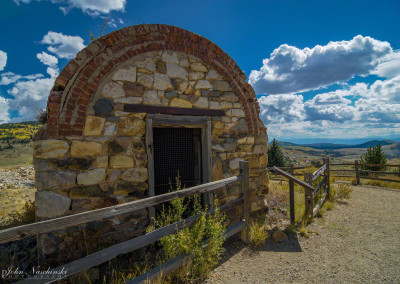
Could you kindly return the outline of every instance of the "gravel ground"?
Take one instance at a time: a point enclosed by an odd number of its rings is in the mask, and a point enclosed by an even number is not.
[[[308,239],[295,234],[290,235],[287,241],[276,245],[271,239],[267,239],[265,246],[260,249],[253,249],[246,246],[239,240],[232,240],[227,245],[227,249],[221,264],[215,269],[206,283],[354,283],[400,283],[400,191],[396,190],[369,186],[353,187],[352,197],[345,203],[336,203],[334,211],[328,211],[323,218],[318,218],[306,228],[312,232]]]

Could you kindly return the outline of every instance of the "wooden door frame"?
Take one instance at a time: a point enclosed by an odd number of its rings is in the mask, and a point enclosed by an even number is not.
[[[212,181],[212,160],[211,137],[211,117],[207,116],[185,116],[179,115],[157,114],[147,114],[146,119],[146,134],[145,139],[147,156],[148,182],[148,196],[155,196],[154,179],[154,167],[153,144],[153,127],[166,127],[164,128],[172,127],[201,128],[202,173],[202,182],[207,183]],[[212,193],[206,193],[204,196],[204,205],[209,208],[213,207],[213,198]],[[155,210],[152,206],[149,210],[149,216],[152,221],[155,216]]]

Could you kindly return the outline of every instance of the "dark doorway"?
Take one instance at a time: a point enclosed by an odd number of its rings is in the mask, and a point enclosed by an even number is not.
[[[188,188],[202,183],[201,128],[159,128],[155,127],[153,130],[153,146],[154,168],[154,189],[155,195],[164,194],[176,189],[176,177],[179,175],[182,186],[182,188]]]

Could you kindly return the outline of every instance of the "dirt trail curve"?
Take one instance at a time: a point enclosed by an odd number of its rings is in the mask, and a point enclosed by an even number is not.
[[[347,204],[335,204],[335,209],[324,214],[324,218],[317,218],[315,222],[306,228],[317,233],[311,235],[309,239],[293,235],[284,244],[274,244],[269,238],[264,248],[257,250],[253,250],[244,246],[240,241],[235,241],[230,244],[223,263],[213,272],[207,283],[352,283],[400,283],[400,191],[389,189],[367,186],[353,187],[353,194]]]

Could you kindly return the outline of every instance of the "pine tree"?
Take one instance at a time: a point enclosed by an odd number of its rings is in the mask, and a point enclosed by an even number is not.
[[[379,143],[374,147],[370,147],[365,154],[364,153],[361,157],[360,163],[363,164],[379,164],[386,165],[387,161],[387,158],[381,147],[380,143]],[[382,171],[386,168],[384,167],[370,166],[361,166],[361,169],[365,170],[378,171]]]
[[[285,165],[285,159],[281,149],[279,145],[276,140],[275,138],[272,143],[268,148],[268,166],[271,167],[275,166],[280,167],[284,167]]]

